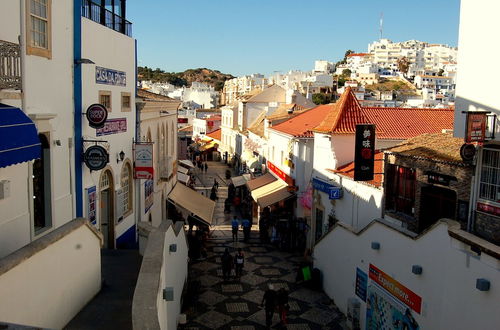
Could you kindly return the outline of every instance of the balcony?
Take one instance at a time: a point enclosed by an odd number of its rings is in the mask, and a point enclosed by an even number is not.
[[[124,18],[96,3],[91,0],[82,0],[82,16],[116,31],[126,35],[132,38],[132,23],[128,21]]]
[[[21,64],[21,52],[20,45],[1,40],[0,41],[0,89],[13,89],[22,90]]]

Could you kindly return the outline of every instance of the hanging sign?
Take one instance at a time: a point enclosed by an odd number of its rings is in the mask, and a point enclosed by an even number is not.
[[[153,143],[136,143],[134,149],[134,179],[153,179],[154,174],[153,159]]]
[[[465,141],[466,143],[477,142],[481,143],[485,141],[486,121],[486,112],[467,112],[466,123],[466,128]]]
[[[94,170],[94,171],[99,170],[105,167],[109,162],[109,155],[104,147],[96,145],[87,148],[84,154],[84,161],[87,166],[91,171]]]
[[[369,181],[374,179],[374,169],[375,125],[373,124],[358,124],[356,127],[355,150],[354,177],[354,181]]]
[[[474,144],[466,143],[462,145],[460,149],[460,155],[463,161],[465,162],[469,162],[473,161],[474,157],[476,153],[476,148]]]
[[[92,104],[87,108],[86,113],[86,117],[89,123],[89,126],[93,128],[102,128],[104,125],[106,121],[108,114],[107,110],[103,105],[99,104]]]

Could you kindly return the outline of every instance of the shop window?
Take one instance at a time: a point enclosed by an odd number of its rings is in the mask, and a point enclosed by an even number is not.
[[[45,57],[51,59],[51,0],[29,0],[26,3],[27,16],[26,14],[26,41],[27,46],[26,53],[29,55],[33,55]]]
[[[99,91],[99,103],[104,106],[107,110],[109,112],[113,111],[112,110],[111,96],[111,92],[109,91]]]
[[[33,166],[33,210],[35,234],[37,234],[46,229],[52,226],[52,213],[51,204],[52,200],[51,195],[51,170],[50,147],[49,140],[47,136],[43,134],[39,134],[40,141],[42,146],[41,158],[34,161]]]
[[[500,202],[500,151],[498,150],[484,149],[482,158],[481,171],[479,194],[480,198],[496,202]]]
[[[121,176],[121,183],[123,198],[123,214],[126,215],[132,211],[132,195],[133,197],[132,189],[132,173],[130,163],[126,162],[123,166]]]
[[[122,112],[130,112],[131,110],[131,98],[130,93],[124,92],[122,92],[121,95],[122,108]]]
[[[404,167],[396,165],[389,164],[386,173],[387,180],[386,193],[386,210],[393,211],[405,214],[409,216],[414,216],[415,182],[416,184],[416,173],[414,169]]]

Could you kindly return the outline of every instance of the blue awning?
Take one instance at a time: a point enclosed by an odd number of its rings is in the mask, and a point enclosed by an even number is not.
[[[18,108],[0,104],[0,168],[40,158],[41,156],[41,145],[35,124],[22,110]]]

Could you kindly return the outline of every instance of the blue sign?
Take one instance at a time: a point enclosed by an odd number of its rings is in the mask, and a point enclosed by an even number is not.
[[[321,180],[317,178],[313,178],[312,184],[314,189],[324,192],[329,195],[329,199],[338,199],[342,198],[343,194],[342,188],[336,186]]]
[[[96,83],[101,84],[120,86],[126,86],[126,73],[122,71],[119,71],[105,68],[101,67],[96,67]]]
[[[363,272],[360,268],[356,268],[356,279],[355,294],[359,297],[364,301],[366,302],[367,290],[367,282],[368,280],[367,273]]]

